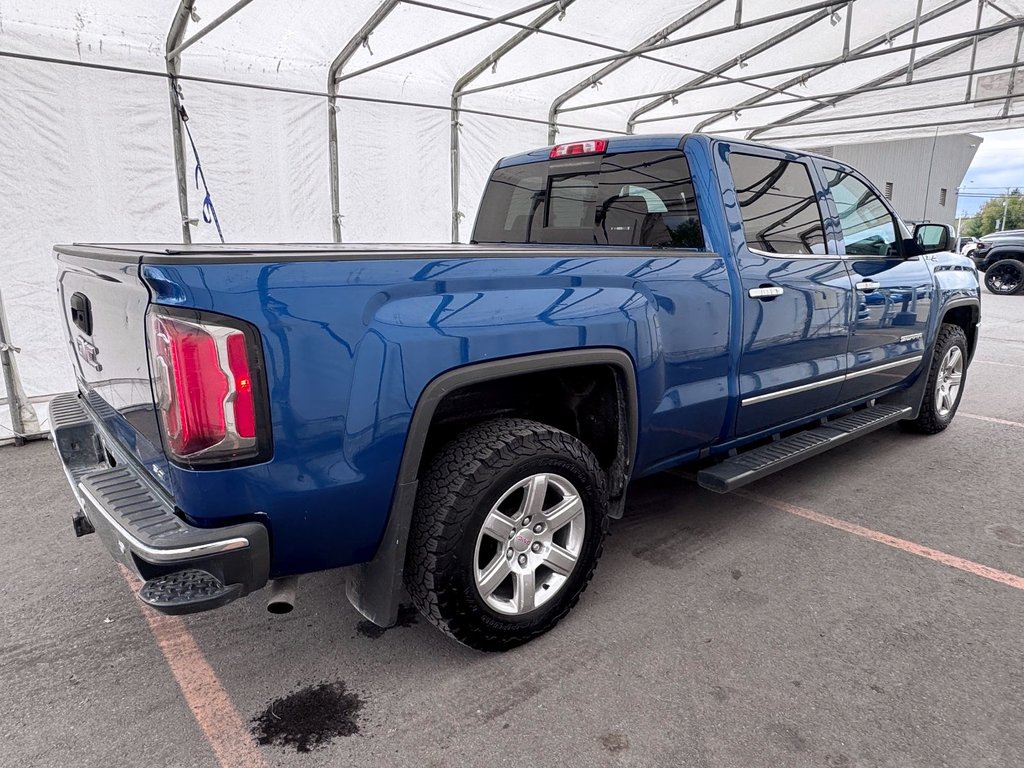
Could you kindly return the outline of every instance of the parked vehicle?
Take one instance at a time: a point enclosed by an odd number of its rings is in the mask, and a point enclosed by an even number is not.
[[[971,257],[978,269],[985,273],[984,282],[989,291],[996,294],[1009,295],[1024,293],[1024,230],[1012,230],[983,236],[976,247],[971,253]]]
[[[980,309],[978,275],[970,260],[948,252],[951,232],[944,225],[919,225],[913,235],[865,177],[836,160],[702,135],[659,135],[579,141],[508,157],[497,164],[486,186],[471,245],[57,245],[60,298],[80,391],[53,401],[53,437],[81,508],[74,520],[79,535],[95,530],[116,559],[142,576],[141,600],[166,614],[215,608],[271,583],[271,608],[288,610],[297,574],[348,566],[347,591],[356,608],[381,626],[394,622],[404,583],[417,607],[446,634],[477,649],[508,649],[550,629],[574,606],[594,572],[610,518],[621,517],[630,480],[694,461],[703,487],[724,493],[892,423],[929,435],[945,429],[955,415],[976,343]]]
[[[969,256],[979,242],[978,238],[964,236],[966,237],[957,237],[954,246],[951,250],[965,256]]]

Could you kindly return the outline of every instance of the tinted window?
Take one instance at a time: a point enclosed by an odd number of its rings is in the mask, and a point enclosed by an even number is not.
[[[823,225],[813,185],[807,167],[800,163],[736,153],[731,153],[729,159],[747,243],[750,248],[773,254],[825,254]]]
[[[686,157],[680,152],[657,151],[628,153],[535,163],[495,170],[485,192],[473,237],[478,242],[577,244],[703,248],[703,237]]]
[[[846,247],[846,253],[852,255],[876,255],[881,256],[896,255],[900,252],[895,223],[892,215],[876,193],[854,176],[838,169],[826,168],[829,189],[835,202]]]

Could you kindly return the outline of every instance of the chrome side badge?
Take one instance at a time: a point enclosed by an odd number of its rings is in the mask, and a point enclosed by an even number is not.
[[[92,367],[97,371],[102,371],[102,365],[98,360],[98,348],[94,345],[88,342],[83,337],[78,336],[76,340],[76,347],[81,360]]]

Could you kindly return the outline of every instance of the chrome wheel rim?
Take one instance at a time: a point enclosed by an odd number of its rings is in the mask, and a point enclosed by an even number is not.
[[[937,413],[942,417],[948,416],[952,411],[957,401],[963,377],[964,358],[961,349],[957,346],[953,346],[948,350],[939,366],[936,384],[935,399]]]
[[[505,492],[489,511],[478,534],[474,553],[473,570],[476,589],[487,606],[501,614],[515,616],[528,613],[544,605],[560,592],[577,566],[583,548],[586,520],[583,501],[575,487],[564,477],[551,473],[537,473],[519,481]]]

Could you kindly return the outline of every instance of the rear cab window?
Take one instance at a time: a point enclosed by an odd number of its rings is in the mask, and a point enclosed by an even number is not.
[[[483,243],[537,243],[704,249],[704,240],[689,168],[683,152],[659,150],[564,158],[496,169],[485,190],[472,241]]]
[[[808,166],[800,162],[739,152],[730,152],[729,162],[748,247],[755,252],[768,255],[823,255],[827,254],[822,216]]]

